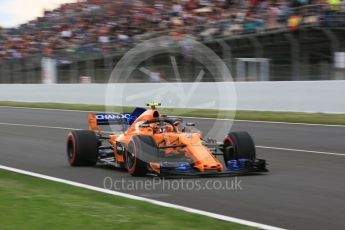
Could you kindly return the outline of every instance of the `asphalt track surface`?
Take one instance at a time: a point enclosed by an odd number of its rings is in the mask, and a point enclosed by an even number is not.
[[[345,127],[315,126],[272,123],[261,123],[238,121],[234,123],[233,130],[246,130],[252,134],[257,146],[263,146],[344,154],[336,155],[301,151],[258,148],[258,157],[266,159],[269,163],[270,172],[266,175],[239,177],[241,189],[234,190],[224,189],[195,189],[188,191],[184,188],[177,189],[158,183],[153,190],[140,189],[136,190],[130,190],[130,186],[137,181],[145,182],[153,178],[133,178],[124,171],[105,167],[86,167],[72,168],[66,163],[65,148],[66,135],[69,129],[77,128],[82,129],[87,127],[86,113],[81,112],[33,109],[0,107],[0,164],[60,178],[100,187],[104,187],[104,179],[110,177],[114,181],[126,181],[117,183],[117,188],[124,192],[189,207],[279,227],[291,229],[344,229],[345,225]],[[202,119],[192,119],[201,130],[207,130],[212,124],[212,120]],[[214,178],[224,185],[236,179],[234,178]],[[210,179],[190,179],[197,182],[204,188]]]

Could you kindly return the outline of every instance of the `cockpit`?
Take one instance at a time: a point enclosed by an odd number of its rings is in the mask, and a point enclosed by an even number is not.
[[[147,129],[152,130],[154,134],[159,133],[167,133],[172,132],[177,133],[181,132],[192,133],[200,133],[201,135],[201,131],[196,128],[195,127],[194,123],[184,123],[182,118],[178,118],[158,117],[160,118],[156,118],[142,122],[139,126],[140,129]]]

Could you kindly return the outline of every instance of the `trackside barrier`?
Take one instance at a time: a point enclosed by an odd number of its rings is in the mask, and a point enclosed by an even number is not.
[[[237,98],[228,98],[228,100],[232,100],[237,103],[237,110],[274,111],[307,112],[332,113],[340,113],[345,114],[345,80],[333,81],[301,81],[267,82],[237,82],[198,83],[197,87],[193,87],[194,83],[149,83],[105,84],[8,84],[0,84],[0,101],[33,102],[69,103],[84,104],[92,104],[101,105],[105,103],[107,95],[105,94],[107,88],[114,92],[119,92],[118,97],[114,98],[114,105],[141,106],[148,102],[155,100],[157,97],[157,93],[164,92],[158,97],[163,106],[179,108],[185,108],[224,109],[224,105],[215,102],[216,106],[210,107],[210,103],[205,102],[219,101],[222,92],[229,90],[231,84],[234,84],[237,94]],[[184,103],[176,99],[176,89],[186,94],[192,90],[195,90],[190,98]],[[185,99],[184,94],[180,99]]]

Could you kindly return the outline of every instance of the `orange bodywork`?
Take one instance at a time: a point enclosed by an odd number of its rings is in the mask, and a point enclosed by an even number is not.
[[[158,146],[185,145],[184,147],[165,148],[165,152],[168,154],[178,151],[183,151],[186,157],[193,159],[193,167],[197,169],[201,172],[210,171],[215,171],[219,172],[223,171],[223,166],[206,146],[203,145],[200,133],[181,132],[176,126],[175,128],[167,126],[164,132],[155,132],[156,128],[154,123],[146,126],[142,126],[143,123],[149,120],[162,117],[156,109],[149,109],[140,115],[128,128],[124,133],[118,135],[114,134],[110,134],[108,142],[114,147],[114,156],[117,163],[125,163],[124,154],[117,151],[119,151],[116,147],[116,143],[120,142],[126,147],[133,136],[140,135],[148,135],[153,137]],[[101,128],[97,125],[97,121],[94,114],[89,114],[88,117],[89,129],[101,134],[102,132]],[[160,166],[158,162],[149,162],[149,167],[159,174]]]

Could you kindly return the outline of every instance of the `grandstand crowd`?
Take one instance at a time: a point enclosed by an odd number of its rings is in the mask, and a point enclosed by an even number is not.
[[[320,14],[320,10],[334,11],[344,11],[345,1],[335,0],[224,0],[177,0],[173,1],[153,0],[85,0],[74,3],[64,4],[52,11],[45,11],[43,16],[14,28],[0,28],[0,61],[37,55],[65,57],[71,55],[83,57],[95,53],[103,53],[120,51],[128,48],[143,39],[162,34],[166,34],[178,37],[188,34],[199,40],[206,40],[241,33],[260,32],[268,30],[283,28],[293,29],[300,24],[303,16],[308,16],[307,23],[316,23],[318,19],[313,16]],[[310,7],[318,4],[318,8]]]

